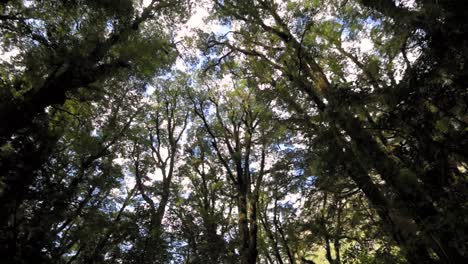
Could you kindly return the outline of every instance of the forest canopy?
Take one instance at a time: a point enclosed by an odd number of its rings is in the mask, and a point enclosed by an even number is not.
[[[397,263],[468,263],[468,8],[463,0],[18,0],[2,0],[0,10],[0,263],[78,263],[188,263],[294,264]]]

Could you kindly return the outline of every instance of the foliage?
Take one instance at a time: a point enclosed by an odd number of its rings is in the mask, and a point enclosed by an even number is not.
[[[207,1],[203,7],[208,15],[203,23],[218,23],[221,32],[208,32],[203,26],[181,39],[178,30],[185,27],[192,8],[204,3],[184,1],[90,0],[34,1],[12,0],[0,2],[0,30],[1,54],[0,67],[0,252],[4,263],[293,263],[468,263],[467,115],[468,14],[463,1],[431,0],[400,1],[386,0]],[[181,69],[180,62],[185,59],[191,68]]]

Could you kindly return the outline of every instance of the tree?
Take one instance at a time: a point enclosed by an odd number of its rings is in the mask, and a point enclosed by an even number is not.
[[[100,211],[110,202],[108,196],[112,189],[120,187],[119,180],[122,176],[119,166],[113,162],[130,125],[138,110],[131,107],[141,98],[136,94],[131,94],[131,88],[121,87],[122,83],[114,82],[117,92],[103,95],[100,104],[83,103],[69,100],[61,107],[57,107],[50,110],[49,130],[41,133],[55,135],[53,144],[48,141],[41,141],[40,134],[38,134],[40,144],[49,144],[50,149],[42,164],[33,164],[39,167],[34,171],[29,167],[16,173],[25,173],[24,176],[33,177],[33,184],[22,190],[16,186],[14,195],[8,197],[8,204],[2,204],[7,210],[11,204],[13,211],[3,210],[2,215],[2,251],[7,261],[18,262],[32,259],[45,262],[52,259],[60,259],[80,238],[82,243],[88,243],[88,237],[81,238],[74,235],[75,229],[80,229],[94,221],[93,217],[99,217],[103,222],[112,216]],[[27,165],[29,160],[22,161]],[[33,140],[30,144],[38,143]]]
[[[467,111],[466,102],[468,15],[462,0],[426,0],[404,1],[382,0],[206,1],[104,0],[30,1],[10,0],[0,2],[0,232],[0,253],[5,263],[246,263],[272,264],[327,263],[464,263],[468,261],[467,236]],[[193,25],[203,17],[203,25]]]
[[[346,153],[342,159],[352,168],[350,175],[374,205],[386,227],[406,253],[409,261],[417,263],[434,261],[428,251],[435,252],[438,260],[446,262],[461,261],[466,258],[459,244],[447,242],[448,237],[456,237],[457,230],[447,227],[442,230],[433,227],[441,225],[448,216],[458,218],[441,207],[433,204],[439,199],[425,188],[430,180],[441,177],[447,180],[458,174],[453,166],[452,173],[439,171],[437,176],[428,177],[423,167],[414,166],[411,162],[392,150],[399,144],[386,138],[395,133],[393,128],[378,128],[378,116],[389,107],[394,111],[409,113],[405,103],[394,105],[371,99],[380,96],[395,99],[390,92],[393,88],[399,91],[406,90],[405,94],[418,93],[418,99],[427,100],[432,97],[419,93],[425,85],[406,81],[406,77],[415,79],[417,70],[429,69],[440,70],[446,67],[455,67],[456,63],[437,67],[430,66],[437,49],[432,43],[435,34],[440,34],[428,20],[422,19],[416,29],[425,30],[426,38],[416,34],[416,40],[407,38],[399,32],[389,32],[390,36],[380,52],[381,61],[370,58],[366,64],[359,61],[359,56],[345,50],[332,35],[342,37],[344,32],[360,28],[356,23],[322,21],[314,16],[319,7],[311,2],[303,6],[293,3],[283,5],[269,1],[259,1],[255,3],[222,1],[215,3],[219,15],[231,24],[239,23],[243,26],[231,33],[236,36],[235,42],[210,38],[208,47],[220,47],[221,51],[241,53],[247,56],[259,58],[261,62],[252,63],[253,69],[268,69],[268,73],[280,71],[278,78],[268,78],[268,74],[258,72],[258,76],[273,87],[297,113],[305,113],[314,118],[301,105],[294,102],[295,96],[309,100],[308,104],[317,111],[321,120],[331,126],[334,134],[333,144],[341,146]],[[361,69],[367,82],[351,82],[338,78],[346,69],[330,72],[326,67],[334,66],[319,54],[326,54],[332,44]],[[378,1],[374,4],[363,2],[391,17],[394,21],[379,17],[382,21],[377,20],[373,25],[397,24],[405,19],[405,7],[395,7],[392,1]],[[406,46],[418,45],[423,53],[414,64],[406,60],[406,73],[401,82],[395,82],[395,55],[401,52],[406,56]],[[353,19],[376,19],[364,11],[360,16],[352,11],[346,13],[347,8],[363,8],[347,1],[342,4],[333,2],[330,6],[339,10]],[[438,141],[435,134],[418,130],[423,136],[413,134],[416,145],[428,146]],[[460,18],[460,12],[446,3],[441,3],[439,8],[447,13],[420,13],[431,18],[447,15]],[[386,183],[383,191],[376,185],[371,176],[374,172]],[[376,73],[385,72],[384,66],[388,66],[390,85],[386,84],[385,76],[376,80]],[[424,107],[417,112],[433,116],[433,128],[438,119]],[[287,85],[297,88],[288,95],[281,85]],[[461,158],[457,148],[444,152]],[[420,6],[434,8],[437,3],[416,3]],[[443,85],[440,81],[425,75],[425,79]],[[328,41],[322,45],[317,38],[324,36]],[[453,91],[462,92],[454,80]],[[463,26],[453,24],[446,29],[452,30]],[[464,132],[454,129],[453,133],[460,137]],[[426,120],[413,121],[422,127]],[[458,198],[453,197],[452,203],[458,204]],[[313,33],[323,31],[328,34],[318,35]],[[405,228],[409,222],[415,228]],[[335,76],[332,83],[327,75]],[[463,183],[454,189],[465,188]],[[376,107],[376,111],[369,111],[369,107]],[[448,122],[458,122],[456,117]],[[453,74],[453,80],[460,78]],[[404,39],[397,43],[396,38]],[[464,33],[457,33],[458,38]],[[416,146],[412,150],[418,152]],[[408,120],[407,126],[412,126]]]
[[[139,255],[138,262],[143,263],[164,262],[168,261],[165,247],[163,222],[169,202],[173,192],[173,180],[178,172],[177,166],[180,166],[180,150],[182,143],[182,137],[189,121],[189,114],[188,101],[183,99],[182,95],[186,89],[187,81],[184,75],[174,76],[174,80],[160,80],[155,83],[155,90],[149,100],[149,105],[143,114],[142,119],[134,129],[136,130],[129,147],[130,166],[135,176],[136,188],[148,207],[149,221],[143,228],[145,234],[142,238],[141,248],[135,248]]]
[[[223,165],[219,162],[216,150],[212,148],[210,138],[206,136],[206,130],[199,124],[192,127],[192,131],[189,132],[188,138],[192,138],[186,148],[187,160],[183,169],[184,173],[188,178],[190,183],[186,188],[186,197],[181,204],[176,213],[179,218],[182,219],[182,238],[188,241],[186,257],[189,263],[235,263],[237,259],[235,255],[235,244],[229,239],[227,239],[235,228],[236,224],[233,218],[233,209],[235,205],[234,189],[225,176],[223,169]]]
[[[175,3],[153,1],[141,11],[130,1],[122,1],[117,5],[112,5],[107,1],[74,1],[61,3],[33,2],[27,7],[21,2],[12,1],[1,7],[7,12],[2,18],[3,41],[7,47],[21,49],[19,64],[26,70],[3,73],[9,77],[3,82],[2,96],[1,121],[10,125],[3,127],[0,133],[3,144],[21,129],[27,126],[49,105],[60,105],[80,88],[92,86],[95,82],[118,72],[118,70],[131,67],[139,69],[140,73],[148,75],[171,62],[175,56],[168,40],[161,38],[154,28],[144,33],[154,33],[150,35],[139,34],[145,23]],[[155,48],[144,54],[142,45]]]
[[[56,236],[62,236],[62,231],[51,231],[52,227],[64,221],[67,225],[82,214],[84,209],[97,193],[103,191],[100,201],[104,200],[117,178],[114,161],[108,151],[119,142],[128,125],[123,125],[123,131],[117,130],[126,122],[121,119],[119,109],[129,107],[134,91],[141,93],[145,90],[143,82],[155,74],[163,72],[174,61],[176,53],[168,34],[163,34],[164,28],[156,25],[154,18],[162,13],[174,21],[187,9],[183,3],[175,8],[171,7],[172,2],[153,2],[144,7],[132,1],[119,1],[118,6],[106,1],[7,1],[0,4],[1,15],[0,23],[2,50],[11,50],[19,52],[9,62],[3,61],[1,69],[2,76],[0,96],[0,117],[2,124],[0,131],[0,202],[2,209],[0,220],[2,243],[1,251],[8,262],[26,261],[32,259],[45,261],[51,257],[49,250]],[[112,108],[105,100],[113,100],[109,93],[121,94],[122,90],[126,92],[121,100],[124,105],[117,104],[116,117],[101,120],[93,115],[98,113],[105,117]],[[86,187],[88,174],[109,176],[110,180],[91,184],[89,194]],[[100,134],[99,122],[111,122],[102,135],[92,136],[95,132]],[[72,208],[73,201],[77,201],[78,207],[75,215]],[[76,131],[67,131],[66,126],[76,127]],[[98,105],[87,105],[94,101]],[[77,126],[75,117],[81,122]],[[42,219],[43,215],[51,216]],[[133,115],[131,110],[127,114]]]
[[[234,195],[237,201],[237,215],[239,238],[239,248],[241,263],[255,263],[258,255],[257,243],[258,223],[258,203],[264,177],[267,172],[265,161],[269,142],[267,137],[271,133],[271,128],[268,124],[269,120],[268,105],[263,105],[254,92],[251,86],[255,83],[248,80],[242,80],[238,82],[233,80],[232,90],[222,91],[228,87],[212,86],[212,82],[205,82],[207,98],[192,98],[195,114],[200,118],[219,161],[223,166],[229,181],[235,188]]]

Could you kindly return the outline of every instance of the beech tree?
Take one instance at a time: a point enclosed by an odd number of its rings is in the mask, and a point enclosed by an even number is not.
[[[265,161],[266,157],[266,150],[268,142],[266,137],[269,133],[268,120],[268,106],[261,105],[261,101],[257,99],[249,85],[248,80],[238,82],[234,81],[232,91],[222,92],[223,87],[211,87],[211,83],[206,83],[208,95],[206,99],[193,99],[195,113],[201,119],[206,132],[209,136],[214,151],[223,166],[230,183],[235,186],[233,195],[236,200],[239,238],[239,248],[241,263],[255,263],[258,252],[257,248],[258,218],[258,201],[266,171]],[[253,166],[253,162],[257,162],[256,167]]]
[[[406,252],[408,260],[416,263],[433,261],[431,255],[433,251],[441,261],[463,262],[466,257],[460,250],[462,246],[456,242],[457,231],[448,227],[440,229],[447,218],[459,218],[453,211],[444,209],[440,202],[442,190],[431,191],[442,186],[441,182],[432,187],[430,182],[438,178],[448,180],[461,175],[454,162],[451,170],[437,172],[435,177],[427,166],[416,164],[394,149],[403,144],[411,152],[423,151],[417,146],[444,145],[443,127],[439,132],[435,124],[444,120],[454,125],[450,130],[460,138],[464,132],[453,113],[446,116],[426,103],[437,98],[435,90],[446,86],[463,93],[456,80],[464,74],[457,70],[450,78],[449,84],[442,82],[446,75],[434,74],[446,67],[457,67],[457,62],[434,66],[434,61],[442,60],[449,49],[435,44],[436,38],[443,37],[442,28],[446,32],[457,31],[453,37],[463,39],[463,30],[458,30],[461,24],[450,19],[442,24],[432,23],[436,19],[442,19],[447,14],[452,18],[461,16],[463,12],[453,9],[457,4],[424,2],[416,4],[420,11],[411,11],[390,1],[363,2],[363,6],[355,6],[359,3],[331,2],[330,7],[349,16],[351,21],[335,21],[316,18],[317,3],[277,3],[272,1],[244,2],[222,1],[215,4],[220,16],[232,24],[237,23],[239,29],[227,33],[236,36],[235,41],[230,41],[226,38],[209,38],[208,48],[222,47],[224,51],[240,53],[257,59],[252,68],[286,99],[286,103],[299,112],[307,112],[306,108],[294,102],[297,92],[318,112],[316,116],[331,127],[335,135],[333,141],[341,146],[352,169],[350,176],[373,204],[390,233]],[[357,19],[365,19],[376,21],[368,27],[386,30],[386,39],[376,33],[374,43],[382,48],[376,52],[382,57],[365,57],[363,62],[358,55],[343,49],[342,41],[359,33],[359,26],[352,22]],[[347,70],[344,65],[332,65],[326,55],[332,46],[361,70],[364,81],[349,82],[340,75]],[[402,121],[399,128],[380,126],[382,112],[391,115],[395,113],[430,115],[434,118],[430,129],[425,129],[427,119]],[[434,154],[423,163],[442,168],[435,164],[448,159],[464,156],[458,149],[449,147],[445,152],[446,156],[434,163]],[[406,64],[401,82],[396,81],[394,64],[400,52]],[[407,46],[413,46],[422,53],[414,63],[409,62]],[[385,190],[393,194],[387,196],[372,179],[373,173],[385,182]],[[408,133],[411,140],[396,140],[393,136],[401,127],[405,127],[403,134]],[[410,37],[393,28],[410,23],[409,29],[415,33]],[[289,93],[282,85],[294,86],[298,91]],[[448,186],[458,189],[466,185],[447,182]],[[432,82],[435,86],[429,93],[426,81]],[[379,72],[386,72],[386,76],[376,78]],[[416,136],[410,133],[420,126]],[[419,17],[418,22],[407,18]],[[338,68],[336,74],[330,66]],[[354,7],[357,11],[345,12]],[[458,47],[459,41],[452,46]],[[274,77],[278,71],[280,76]]]
[[[38,1],[9,0],[0,2],[0,251],[2,263],[242,263],[247,264],[442,263],[468,263],[467,112],[468,12],[461,0],[327,0],[184,1],[180,0],[80,0]]]

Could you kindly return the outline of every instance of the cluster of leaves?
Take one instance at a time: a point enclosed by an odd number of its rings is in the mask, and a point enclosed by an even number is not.
[[[32,1],[12,0],[0,3],[0,50],[14,55],[0,62],[0,251],[4,263],[311,263],[464,263],[468,261],[467,234],[467,143],[468,14],[461,0],[426,0],[404,1],[381,0],[211,1],[210,18],[230,29],[225,35],[201,33],[188,41],[198,45],[205,57],[201,58],[203,70],[185,73],[173,69],[177,53],[174,31],[189,13],[190,3],[183,1],[86,0]]]

